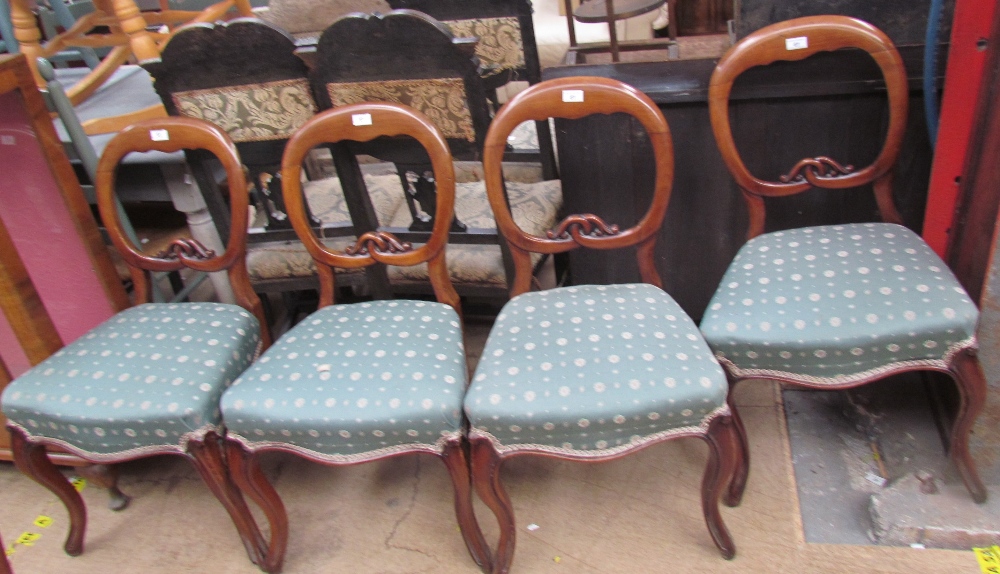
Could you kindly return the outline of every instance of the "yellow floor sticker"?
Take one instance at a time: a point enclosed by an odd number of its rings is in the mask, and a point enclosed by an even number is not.
[[[1000,546],[994,546],[986,548],[973,548],[973,549],[982,572],[986,574],[1000,574]]]

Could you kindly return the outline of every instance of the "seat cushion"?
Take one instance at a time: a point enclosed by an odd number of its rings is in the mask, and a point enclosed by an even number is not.
[[[189,434],[220,424],[218,402],[223,390],[252,362],[259,343],[259,324],[255,317],[236,305],[206,303],[146,304],[125,310],[95,328],[10,383],[1,398],[4,415],[32,435],[56,440],[82,452],[96,455],[121,454],[131,451],[169,452],[182,450]]]
[[[648,284],[568,287],[524,294],[511,300],[501,311],[489,336],[464,404],[472,426],[489,434],[506,448],[528,445],[550,451],[594,451],[641,444],[651,437],[677,429],[696,426],[725,404],[727,386],[724,374],[693,322],[665,292]]]
[[[700,328],[719,358],[750,374],[781,373],[817,383],[844,383],[914,361],[941,360],[958,348],[972,344],[979,311],[943,261],[912,231],[899,225],[879,223],[813,227],[762,235],[748,242],[737,254],[709,305]]]
[[[562,203],[561,183],[558,179],[533,183],[505,182],[514,221],[522,228],[533,235],[542,235],[555,226]],[[461,245],[453,240],[448,243],[446,255],[450,277],[455,285],[472,285],[494,287],[506,290],[507,284],[501,251],[498,244]],[[457,183],[455,214],[468,228],[496,229],[496,223],[487,199],[484,181]],[[394,282],[428,283],[426,264],[408,267],[389,267],[388,272],[390,280]],[[408,209],[400,208],[390,224],[397,227],[407,227],[413,221]],[[537,264],[541,256],[536,254],[532,261]]]
[[[437,443],[442,436],[451,437],[460,430],[462,401],[467,375],[459,315],[450,306],[430,302],[398,300],[328,306],[317,311],[280,338],[222,397],[222,411],[230,434],[247,444],[267,447],[277,444],[329,461],[356,460],[384,455],[387,450],[414,448],[441,451]]]

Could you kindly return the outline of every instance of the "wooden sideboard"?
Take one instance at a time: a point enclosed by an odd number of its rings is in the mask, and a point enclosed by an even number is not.
[[[666,289],[692,317],[699,320],[727,266],[745,240],[747,217],[745,204],[716,147],[708,118],[707,87],[716,60],[677,61],[563,66],[545,69],[543,79],[570,76],[603,76],[618,79],[641,89],[660,106],[672,131],[675,153],[674,191],[656,249],[656,261]],[[779,63],[747,71],[734,85],[732,108],[736,141],[749,168],[757,175],[776,179],[802,158],[826,155],[840,162],[860,166],[871,163],[881,146],[887,114],[883,83],[875,63],[860,51],[840,51],[819,54],[803,62]],[[556,120],[556,136],[566,213],[596,213],[611,223],[629,226],[646,209],[652,193],[652,156],[647,137],[635,121],[620,116],[593,116],[577,120]],[[922,112],[921,73],[922,46],[901,46],[911,86],[910,114],[894,187],[896,200],[907,226],[921,230],[932,155]],[[878,220],[874,198],[869,190],[840,192],[814,191],[768,203],[768,230],[824,224]],[[638,281],[636,260],[613,253],[577,250],[570,254],[570,282],[577,284],[600,284]]]

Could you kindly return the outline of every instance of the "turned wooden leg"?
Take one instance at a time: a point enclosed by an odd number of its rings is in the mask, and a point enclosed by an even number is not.
[[[987,499],[987,491],[980,478],[969,449],[969,438],[976,419],[984,407],[987,394],[987,384],[974,349],[970,349],[955,356],[950,367],[952,376],[959,390],[960,402],[950,437],[950,455],[957,467],[964,483],[976,503],[984,503]]]
[[[490,440],[484,437],[470,437],[470,444],[472,475],[473,484],[480,499],[489,507],[496,517],[500,528],[500,536],[493,558],[493,574],[508,574],[513,558],[516,539],[516,526],[512,504],[502,485],[500,478],[501,458]]]
[[[727,401],[732,415],[733,431],[733,439],[736,443],[735,458],[735,464],[728,490],[723,500],[727,506],[734,507],[740,504],[744,493],[748,478],[750,462],[750,455],[748,438],[746,430],[733,399],[737,381],[731,379]]]
[[[708,459],[702,483],[702,503],[704,516],[710,533],[717,547],[726,559],[733,559],[736,551],[735,545],[722,519],[719,506],[719,500],[737,462],[737,452],[735,436],[735,426],[732,416],[720,416],[711,421],[705,440],[709,446]]]
[[[263,563],[266,550],[266,545],[262,536],[256,527],[254,519],[240,492],[231,479],[224,460],[221,440],[216,433],[209,433],[201,440],[192,440],[188,442],[187,451],[192,458],[193,463],[204,481],[229,514],[239,534],[251,561],[259,565]]]
[[[45,446],[31,442],[21,429],[11,426],[9,428],[14,461],[19,470],[54,493],[63,503],[69,513],[70,527],[64,547],[66,553],[72,556],[80,555],[83,551],[83,542],[86,525],[86,509],[80,495],[68,480],[47,457]]]
[[[118,481],[118,473],[117,466],[113,465],[102,465],[91,465],[79,468],[79,473],[90,482],[109,491],[110,498],[108,504],[109,508],[114,511],[120,511],[125,509],[130,502],[131,498],[120,490],[117,485]]]
[[[465,453],[463,441],[459,436],[447,443],[441,455],[451,477],[454,489],[456,517],[463,537],[470,554],[483,572],[488,574],[492,569],[492,562],[489,549],[475,516],[472,501],[472,488],[469,467],[469,461]]]
[[[261,471],[253,453],[245,450],[239,442],[226,439],[225,446],[230,475],[243,494],[249,496],[263,511],[270,525],[270,539],[262,560],[258,565],[263,571],[270,573],[280,572],[287,547],[288,535],[288,523],[287,514],[281,498]],[[253,529],[253,537],[261,537],[260,531],[255,521],[248,526]]]
[[[3,543],[1,536],[0,538],[0,574],[11,574],[12,570],[6,556],[6,548]]]

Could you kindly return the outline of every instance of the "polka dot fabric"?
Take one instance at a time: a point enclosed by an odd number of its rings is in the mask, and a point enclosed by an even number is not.
[[[224,389],[251,363],[259,345],[259,323],[252,315],[236,305],[183,303],[179,304],[145,304],[125,310],[56,353],[8,385],[0,399],[5,416],[32,435],[62,441],[86,453],[101,455],[171,445],[181,452],[184,436],[208,425],[220,425],[219,399]]]
[[[283,336],[223,395],[222,408],[229,432],[249,444],[278,443],[292,445],[332,459],[416,444],[434,445],[442,436],[453,436],[460,429],[462,400],[467,378],[460,318],[451,306],[430,302],[399,300],[327,306],[317,311]]]
[[[599,451],[639,442],[646,436],[684,427],[696,426],[725,403],[727,384],[724,374],[693,322],[665,292],[648,284],[559,288],[517,296],[504,307],[492,329],[464,405],[472,426],[490,434],[507,448],[518,445],[541,445],[544,449],[564,451]]]
[[[837,383],[894,364],[918,360],[940,360],[958,346],[968,345],[973,339],[979,311],[942,260],[913,232],[899,225],[878,223],[815,227],[765,234],[750,241],[738,252],[708,308],[700,328],[719,358],[729,361],[739,370],[790,373],[824,382]]]

